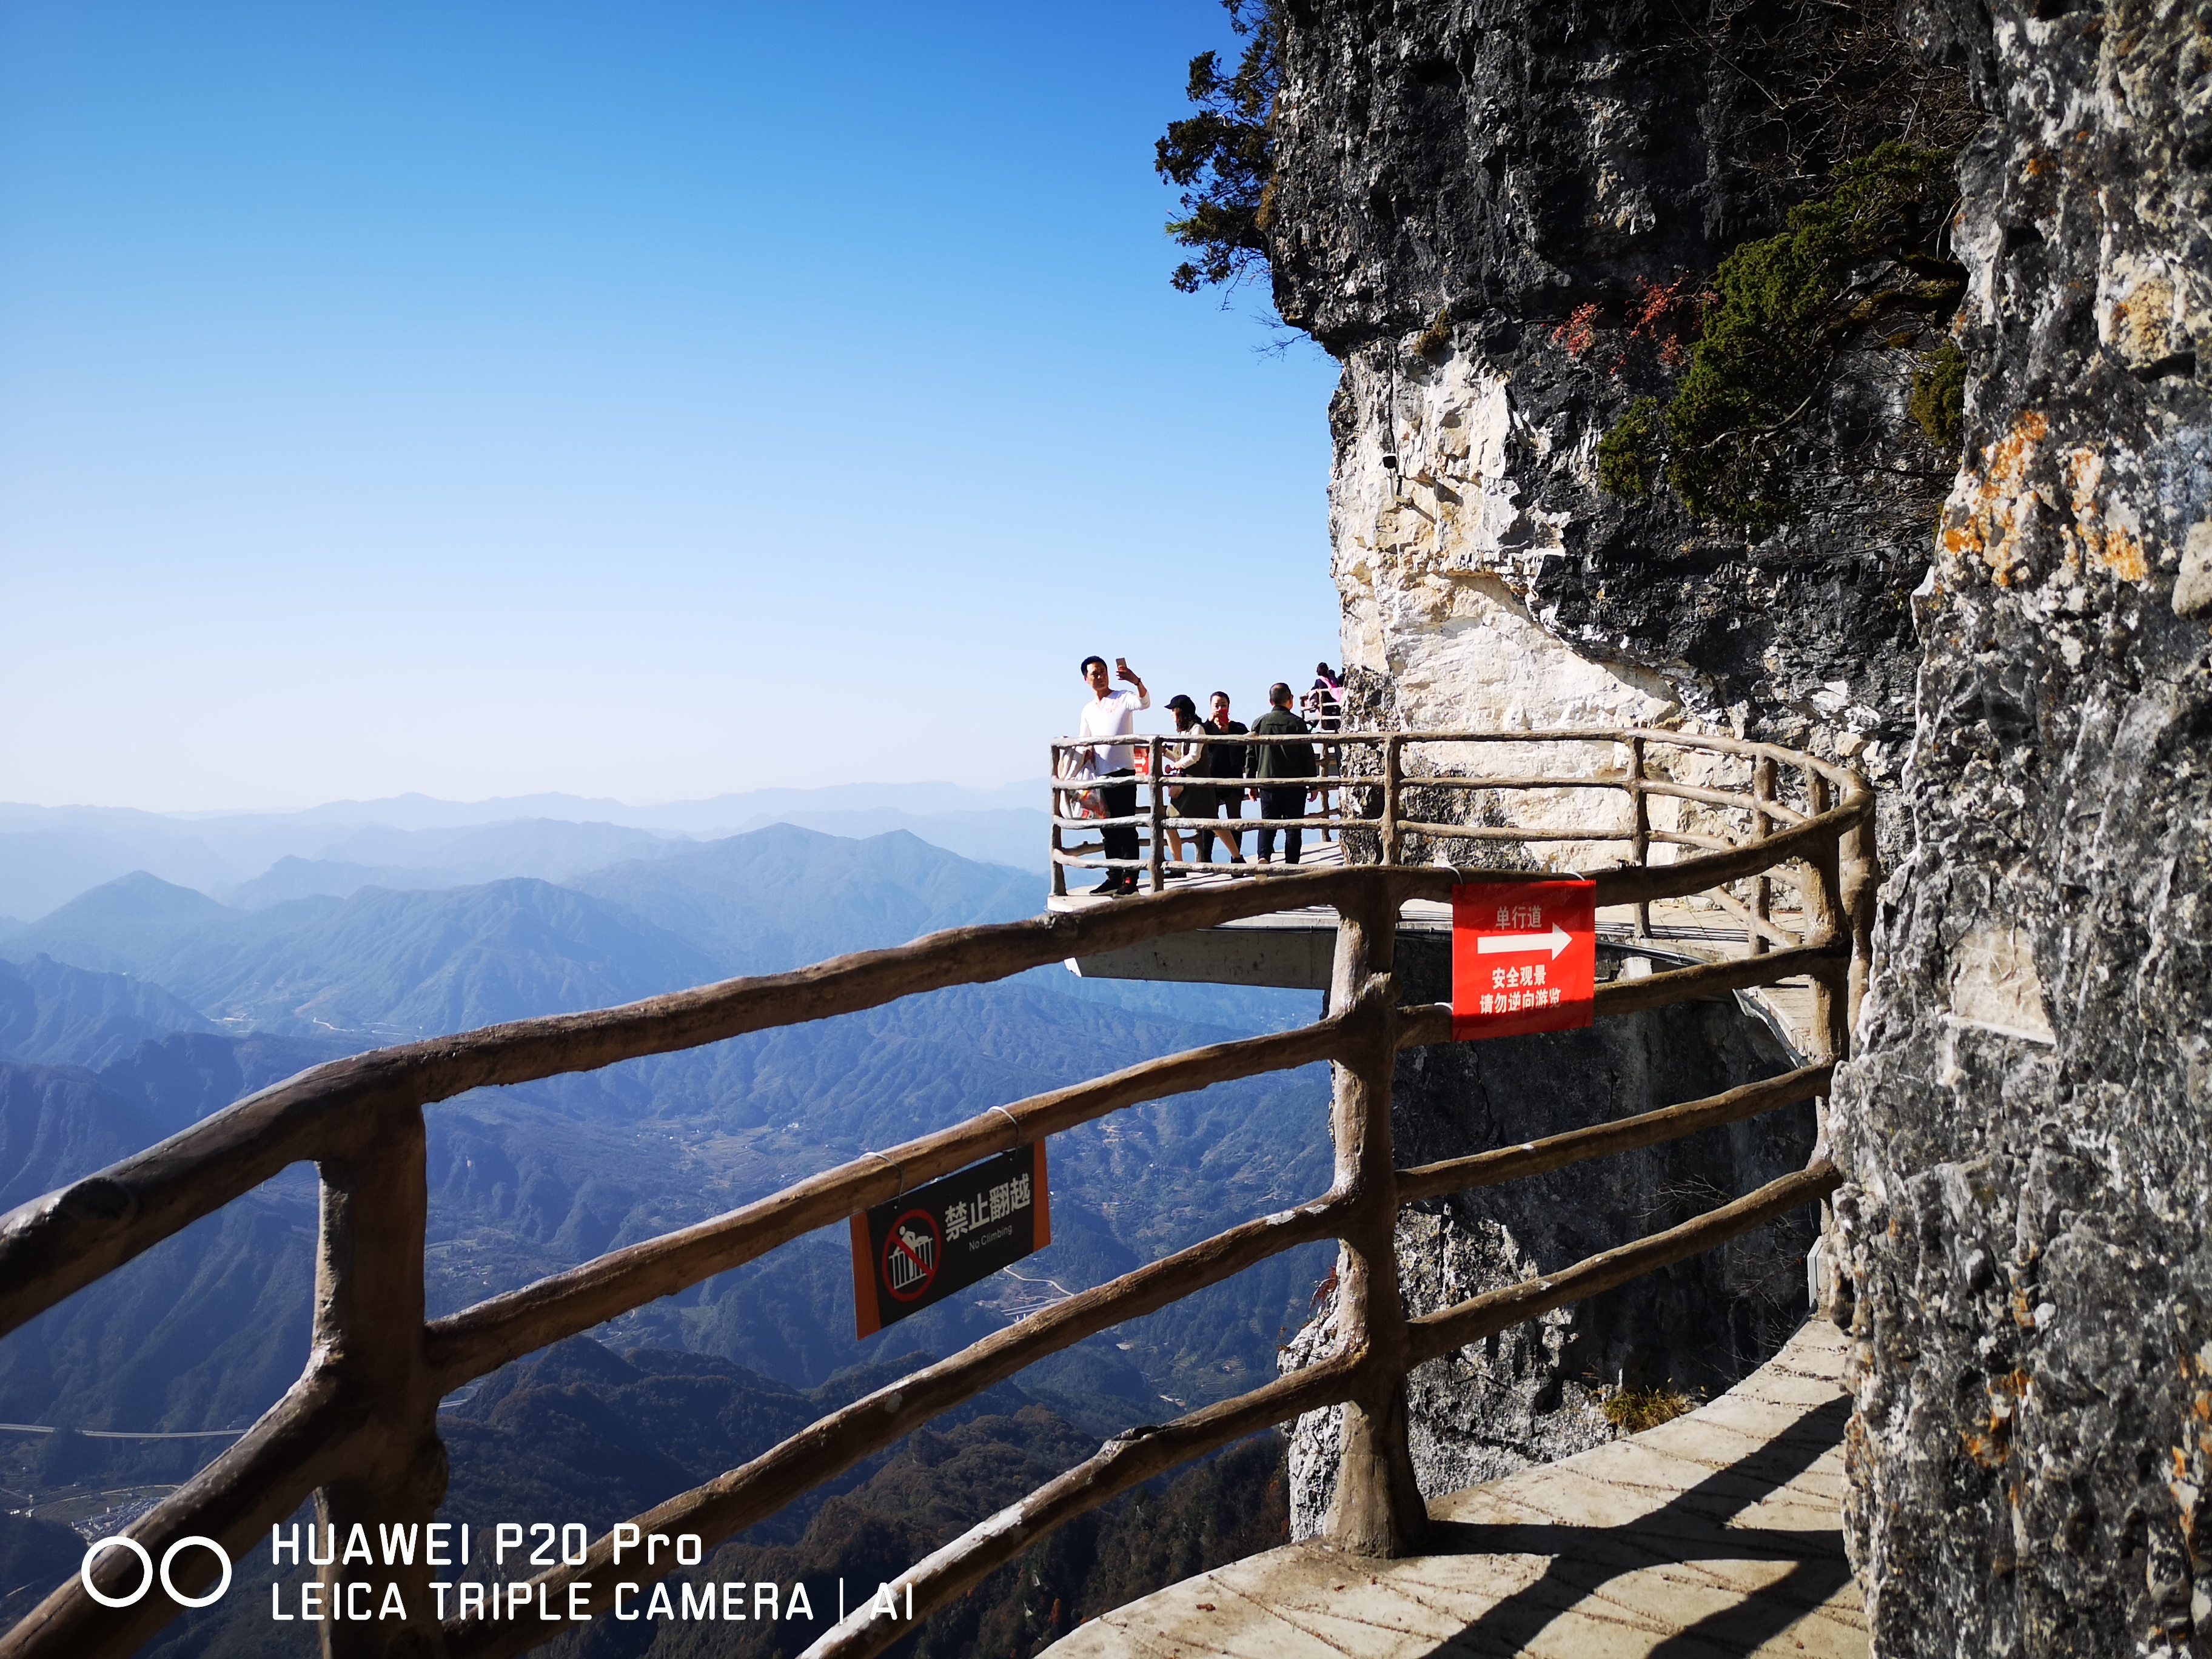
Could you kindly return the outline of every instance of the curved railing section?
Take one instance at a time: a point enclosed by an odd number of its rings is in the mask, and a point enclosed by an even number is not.
[[[1628,747],[1620,772],[1541,780],[1404,773],[1407,744],[1492,742],[1494,733],[1380,736],[1374,778],[1347,769],[1338,787],[1380,792],[1368,830],[1384,860],[1205,884],[976,928],[588,1013],[522,1021],[336,1060],[248,1097],[150,1149],[0,1216],[0,1334],[16,1327],[301,1159],[317,1163],[323,1192],[313,1344],[301,1378],[230,1449],[126,1531],[155,1557],[195,1534],[241,1554],[311,1496],[338,1529],[432,1521],[447,1485],[437,1403],[462,1382],[975,1162],[1138,1104],[1231,1079],[1329,1060],[1334,1181],[1304,1206],[1258,1218],[1053,1306],[849,1404],[748,1462],[622,1525],[719,1542],[1033,1362],[1307,1242],[1340,1240],[1340,1348],[1312,1367],[1162,1425],[1133,1431],[917,1565],[906,1577],[916,1617],[947,1601],[1058,1526],[1155,1474],[1312,1408],[1344,1404],[1343,1462],[1323,1540],[1351,1552],[1395,1555],[1415,1546],[1426,1523],[1405,1444],[1404,1374],[1421,1362],[1689,1256],[1826,1195],[1837,1183],[1821,1131],[1811,1165],[1686,1224],[1417,1319],[1400,1302],[1393,1238],[1401,1204],[1664,1141],[1826,1095],[1863,980],[1875,869],[1871,793],[1850,769],[1774,746],[1668,732],[1574,732],[1501,739]],[[446,1317],[424,1316],[425,1108],[469,1089],[540,1079],[877,1006],[900,998],[1305,905],[1334,908],[1339,928],[1328,1016],[1307,1027],[1175,1054],[992,1109],[951,1127],[869,1154],[708,1221],[623,1249]],[[1446,900],[1461,872],[1395,863],[1410,835],[1467,836],[1469,824],[1407,817],[1407,789],[1626,788],[1634,804],[1630,861],[1593,873],[1600,907],[1722,896],[1745,917],[1756,954],[1599,985],[1599,1018],[1806,975],[1814,988],[1811,1063],[1778,1079],[1528,1145],[1401,1170],[1392,1156],[1389,1098],[1397,1052],[1451,1039],[1449,1006],[1401,1006],[1392,965],[1401,909],[1412,900]],[[325,1624],[328,1653],[489,1659],[525,1650],[572,1626],[532,1618],[437,1620],[425,1564],[352,1575],[399,1591],[406,1618]],[[72,1578],[0,1638],[0,1659],[82,1659],[131,1653],[177,1612],[162,1595],[111,1608]],[[615,1593],[611,1533],[528,1584],[531,1604],[604,1613]],[[1743,789],[1672,782],[1644,772],[1644,748],[1663,743],[1728,758],[1748,771]],[[822,1636],[811,1655],[867,1656],[908,1630],[861,1611]],[[1645,802],[1672,792],[1706,809],[1705,828],[1652,830]],[[137,1561],[114,1549],[88,1571],[111,1596],[136,1586]],[[1795,932],[1766,917],[1762,884],[1779,878],[1798,890]],[[213,1582],[214,1559],[187,1549],[173,1576],[188,1595]],[[647,1581],[675,1565],[638,1566],[634,1547],[618,1577]],[[1648,848],[1672,840],[1686,856],[1650,864]]]

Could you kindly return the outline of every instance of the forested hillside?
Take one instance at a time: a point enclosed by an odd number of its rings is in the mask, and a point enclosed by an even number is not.
[[[860,843],[786,826],[616,863],[563,884],[533,879],[230,906],[137,872],[94,890],[1,946],[0,1205],[20,1202],[162,1137],[267,1083],[337,1054],[489,1022],[622,1001],[737,973],[769,971],[941,927],[1033,914],[1042,896],[1035,877],[963,860],[899,833]],[[753,1455],[903,1355],[949,1352],[1033,1307],[1327,1186],[1326,1076],[1317,1067],[1146,1106],[1050,1142],[1054,1244],[1032,1259],[866,1343],[854,1338],[844,1230],[830,1229],[510,1370],[450,1410],[453,1513],[559,1497],[565,1518],[614,1519]],[[715,1214],[826,1166],[1086,1075],[1312,1012],[1310,998],[1117,995],[1054,969],[542,1084],[467,1094],[429,1110],[429,1304],[441,1313],[635,1239]],[[295,1376],[306,1355],[315,1205],[313,1170],[297,1168],[0,1341],[0,1419],[71,1429],[172,1432],[243,1426]],[[1005,1446],[1023,1482],[1086,1454],[1100,1437],[1258,1381],[1328,1267],[1316,1246],[1057,1357],[930,1432]],[[8,1485],[71,1521],[97,1513],[95,1492],[182,1479],[222,1441],[95,1439],[15,1435]],[[809,1524],[902,1540],[954,1524],[950,1509],[859,1525],[854,1506],[898,1504],[900,1451],[856,1469],[834,1521],[812,1504],[768,1524],[745,1547],[843,1559]],[[246,1632],[213,1617],[179,1630],[178,1652],[231,1651]]]

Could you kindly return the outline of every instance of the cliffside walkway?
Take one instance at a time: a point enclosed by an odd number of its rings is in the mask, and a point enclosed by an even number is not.
[[[1343,1408],[1340,1469],[1323,1534],[1382,1587],[1384,1563],[1434,1553],[1409,1449],[1404,1379],[1410,1370],[1710,1250],[1826,1198],[1841,1179],[1818,1142],[1808,1164],[1666,1227],[1416,1316],[1400,1291],[1395,1239],[1403,1206],[1662,1144],[1813,1102],[1816,1125],[1866,977],[1875,870],[1872,794],[1858,775],[1820,757],[1715,735],[1632,731],[1382,735],[1375,816],[1345,824],[1356,862],[1167,890],[1155,840],[1150,896],[1103,901],[600,1010],[520,1021],[330,1061],[232,1104],[165,1141],[0,1215],[0,1333],[15,1328],[299,1161],[318,1165],[322,1191],[313,1340],[300,1380],[216,1462],[125,1528],[132,1549],[108,1549],[0,1634],[0,1659],[126,1659],[219,1577],[210,1540],[236,1559],[312,1497],[336,1534],[432,1524],[447,1494],[440,1401],[513,1360],[895,1200],[938,1178],[1146,1103],[1327,1060],[1332,1066],[1328,1188],[1058,1300],[832,1411],[768,1450],[617,1525],[502,1593],[506,1613],[438,1603],[428,1557],[311,1565],[349,1615],[321,1631],[329,1659],[508,1659],[614,1607],[623,1589],[687,1565],[671,1553],[635,1562],[639,1537],[729,1539],[1030,1364],[1311,1242],[1338,1243],[1340,1349],[1251,1391],[1125,1433],[902,1571],[897,1614],[854,1607],[808,1650],[809,1659],[869,1659],[1064,1524],[1152,1478],[1267,1427],[1330,1406]],[[1146,1060],[1008,1103],[855,1158],[719,1216],[609,1252],[439,1318],[425,1308],[428,1114],[465,1091],[569,1073],[890,1005],[903,998],[1311,908],[1334,914],[1328,1001],[1313,1024]],[[1395,961],[1407,917],[1449,901],[1462,874],[1428,857],[1428,842],[1573,842],[1589,849],[1598,911],[1628,906],[1646,938],[1669,900],[1705,898],[1761,941],[1747,957],[1672,966],[1661,953],[1595,986],[1596,1020],[1805,979],[1812,982],[1805,1064],[1758,1083],[1465,1156],[1401,1168],[1392,1141],[1392,1088],[1399,1053],[1453,1041],[1453,1008],[1422,995]],[[1444,765],[1401,793],[1402,749],[1439,744]],[[1579,791],[1623,794],[1629,808],[1608,826],[1571,806]],[[1524,848],[1503,848],[1497,880],[1534,874]],[[1770,915],[1773,887],[1797,893],[1795,931]],[[1542,768],[1554,770],[1468,772],[1470,755]],[[155,1595],[152,1560],[177,1569]],[[1629,860],[1605,861],[1604,842],[1626,842]]]
[[[1066,961],[1070,971],[1086,978],[1216,983],[1325,990],[1332,969],[1337,918],[1328,906],[1279,909],[1206,930],[1167,935],[1120,950]],[[1599,912],[1597,931],[1607,977],[1634,957],[1644,960],[1628,971],[1745,959],[1753,954],[1747,929],[1692,899],[1673,899],[1643,905],[1614,905]],[[1448,972],[1451,915],[1449,902],[1411,900],[1401,908],[1397,935],[1400,971],[1418,975],[1425,965],[1433,977]],[[1802,975],[1742,994],[1765,1007],[1796,1053],[1809,1055],[1819,1045],[1813,980]],[[1116,902],[1078,892],[1049,900],[1053,911],[1080,911]],[[1777,902],[1769,918],[1785,931],[1803,936],[1807,924],[1801,909]],[[1304,860],[1301,869],[1333,868],[1342,864],[1341,848],[1332,843]],[[1194,873],[1182,890],[1231,884],[1241,878],[1226,872]]]
[[[1133,879],[1142,890],[1188,892],[1291,874],[1294,867],[1253,863],[1259,827],[1300,828],[1304,872],[1365,863],[1599,871],[1628,862],[1642,868],[1757,842],[1823,810],[1826,785],[1812,772],[1798,792],[1784,787],[1778,749],[1656,732],[1338,732],[1310,738],[1208,735],[1209,745],[1250,750],[1312,742],[1325,764],[1298,818],[1182,817],[1193,789],[1249,812],[1243,779],[1209,784],[1173,772],[1185,738],[1132,738],[1138,770],[1126,783],[1137,810],[1111,820],[1097,816],[1103,799],[1087,773],[1097,740],[1060,738],[1051,744],[1050,912],[1079,914],[1119,902],[1089,878]],[[1601,908],[1601,975],[1753,957],[1798,946],[1818,930],[1796,883],[1761,873],[1733,892],[1726,886]],[[1130,946],[1066,961],[1083,977],[1326,989],[1331,981],[1338,915],[1328,905],[1284,905],[1207,928],[1156,935]],[[1452,908],[1448,899],[1409,898],[1397,920],[1398,969],[1412,983],[1447,981]],[[1827,1047],[1813,977],[1768,983],[1756,996],[1802,1055]],[[1200,825],[1236,833],[1246,863],[1230,865],[1224,845],[1200,839]],[[1127,830],[1137,856],[1107,856],[1106,826]]]
[[[1839,1525],[1848,1401],[1842,1382],[1846,1338],[1834,1325],[1815,1317],[1768,1364],[1703,1409],[1631,1437],[1429,1502],[1431,1533],[1419,1554],[1378,1561],[1296,1544],[1180,1583],[1089,1622],[1045,1651],[1054,1659],[1410,1659],[1427,1654],[1477,1659],[1863,1659],[1869,1650],[1861,1594],[1844,1559]]]

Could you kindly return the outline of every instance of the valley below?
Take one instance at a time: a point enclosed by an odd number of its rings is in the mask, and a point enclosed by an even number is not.
[[[128,1155],[303,1067],[363,1049],[532,1015],[587,1009],[1041,909],[1042,879],[890,833],[859,841],[778,823],[728,838],[647,848],[556,882],[537,876],[228,903],[137,870],[86,890],[0,941],[0,1207],[10,1207]],[[1328,1184],[1326,1067],[1312,1067],[1138,1107],[1049,1142],[1054,1242],[1037,1255],[864,1342],[855,1334],[845,1229],[828,1229],[460,1389],[441,1416],[453,1471],[444,1516],[481,1525],[526,1515],[603,1528],[757,1454],[837,1404],[1041,1307],[1245,1219],[1316,1195]],[[1053,969],[539,1084],[471,1092],[429,1108],[426,1298],[434,1316],[762,1196],[824,1168],[1033,1094],[1161,1054],[1311,1019],[1314,994],[1101,983]],[[296,1166],[0,1341],[0,1562],[10,1620],[76,1566],[76,1555],[213,1458],[297,1376],[307,1352],[318,1200],[313,1168]],[[1255,1386],[1306,1317],[1331,1253],[1313,1245],[1043,1362],[732,1542],[708,1575],[886,1577],[1117,1432]],[[1282,1537],[1281,1445],[1269,1436],[1101,1515],[1047,1551],[1060,1589],[1046,1606],[1008,1584],[943,1618],[975,1636],[995,1618],[1010,1651],[1152,1585],[1143,1559],[1179,1576]],[[315,1639],[269,1617],[270,1564],[254,1558],[224,1603],[174,1623],[148,1651],[180,1656],[307,1652]],[[692,1651],[649,1628],[628,1645],[595,1626],[588,1651]],[[1133,1516],[1159,1504],[1185,1516],[1180,1544]],[[919,1473],[948,1461],[975,1475],[947,1490]],[[1239,1497],[1218,1490],[1235,1459]]]

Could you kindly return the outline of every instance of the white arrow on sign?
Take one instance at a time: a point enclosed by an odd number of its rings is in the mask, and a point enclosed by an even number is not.
[[[1553,960],[1571,944],[1571,935],[1554,923],[1547,934],[1486,935],[1477,939],[1478,954],[1522,953],[1548,949]]]

